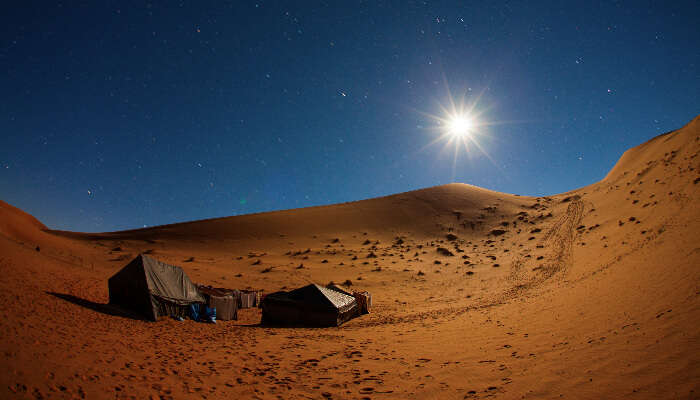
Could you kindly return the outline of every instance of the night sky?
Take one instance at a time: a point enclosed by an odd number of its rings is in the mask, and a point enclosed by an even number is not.
[[[700,2],[507,2],[317,1],[152,2],[103,1],[58,3],[4,2],[0,9],[0,199],[30,212],[51,228],[92,232],[118,230],[208,218],[353,201],[461,181],[494,190],[524,195],[548,195],[567,191],[601,180],[626,149],[686,124],[700,112]],[[479,122],[464,144],[442,137],[450,101],[463,104]]]

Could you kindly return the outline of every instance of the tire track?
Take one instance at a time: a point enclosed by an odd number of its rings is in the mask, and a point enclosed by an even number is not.
[[[521,257],[512,262],[510,273],[507,279],[514,285],[501,292],[465,307],[449,307],[400,315],[393,315],[387,314],[361,321],[356,321],[347,325],[346,329],[359,329],[389,324],[410,323],[421,321],[451,320],[470,311],[477,311],[504,304],[516,297],[523,296],[526,291],[536,288],[553,278],[565,276],[571,264],[573,245],[577,229],[583,217],[584,205],[583,201],[577,196],[572,199],[565,213],[547,230],[540,243],[551,249],[541,265],[533,270],[527,270]]]
[[[572,262],[572,250],[577,228],[583,218],[584,204],[580,198],[574,197],[568,206],[566,212],[556,221],[552,225],[542,237],[540,244],[551,250],[540,265],[530,270],[526,269],[524,260],[521,256],[512,262],[508,279],[513,283],[513,287],[506,292],[506,296],[510,298],[521,295],[523,291],[538,287],[552,278],[565,276]]]
[[[572,251],[576,230],[580,223],[583,217],[584,205],[583,201],[577,198],[570,203],[565,214],[561,216],[545,234],[543,238],[543,244],[552,248],[553,252],[543,265],[542,272],[545,276],[545,280],[550,278],[559,273],[565,274],[571,265]]]

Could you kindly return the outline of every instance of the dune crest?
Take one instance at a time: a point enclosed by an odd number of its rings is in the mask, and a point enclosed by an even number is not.
[[[12,238],[17,239],[33,235],[38,230],[45,230],[48,228],[34,217],[23,211],[1,200],[0,201],[0,234]]]

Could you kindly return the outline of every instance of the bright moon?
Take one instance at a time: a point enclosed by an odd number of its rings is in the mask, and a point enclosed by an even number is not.
[[[474,123],[472,119],[466,116],[454,116],[448,123],[448,133],[454,137],[464,137],[469,135],[471,131],[474,126]]]

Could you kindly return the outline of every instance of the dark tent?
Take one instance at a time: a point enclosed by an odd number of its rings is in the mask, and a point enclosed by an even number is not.
[[[181,268],[164,263],[142,253],[108,280],[110,303],[136,312],[154,321],[161,316],[174,316],[187,317],[190,304],[197,303],[205,304],[205,299]]]
[[[359,307],[355,298],[346,292],[333,287],[324,287],[315,284],[311,284],[288,292],[277,292],[267,295],[262,301],[262,324],[322,326],[338,326],[359,314]]]

